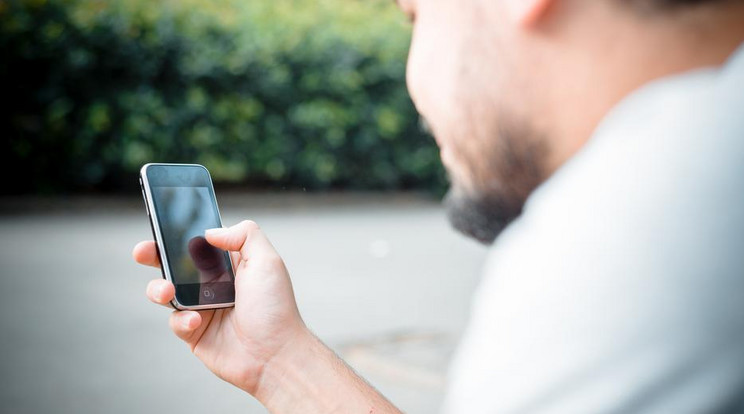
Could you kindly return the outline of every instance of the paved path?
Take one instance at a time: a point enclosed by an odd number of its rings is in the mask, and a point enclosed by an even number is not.
[[[0,200],[0,370],[3,378],[0,394],[4,412],[13,413],[265,413],[255,400],[212,376],[167,329],[168,311],[146,302],[143,292],[148,279],[160,276],[158,271],[136,266],[130,259],[130,249],[139,240],[151,237],[141,200],[91,198],[70,200]],[[452,232],[438,203],[415,196],[347,195],[230,195],[220,197],[225,224],[232,224],[245,217],[257,220],[285,259],[293,280],[300,309],[309,326],[368,380],[408,413],[434,412],[440,402],[447,360],[467,317],[468,305],[486,250]]]

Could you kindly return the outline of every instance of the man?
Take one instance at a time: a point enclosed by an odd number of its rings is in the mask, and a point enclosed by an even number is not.
[[[408,66],[408,86],[418,109],[431,125],[453,185],[445,201],[454,226],[488,244],[496,240],[474,303],[470,324],[454,361],[444,410],[453,413],[537,412],[727,412],[744,410],[744,211],[744,46],[744,0],[399,0],[399,5],[415,22]],[[254,395],[273,413],[377,413],[398,411],[309,332],[297,311],[289,277],[280,257],[255,223],[245,221],[229,228],[207,231],[208,243],[235,253],[237,298],[234,310],[172,313],[171,328],[216,375]],[[146,292],[155,303],[167,304],[173,295],[173,285],[154,279]],[[158,266],[153,242],[142,242],[133,249],[136,261]]]

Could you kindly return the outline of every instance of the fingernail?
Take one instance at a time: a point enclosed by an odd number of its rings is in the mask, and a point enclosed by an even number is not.
[[[205,232],[206,235],[211,235],[213,236],[225,233],[227,229],[225,228],[213,228],[211,229],[207,229]]]
[[[191,322],[190,321],[194,318],[191,316],[185,316],[182,321],[181,324],[183,329],[189,330]]]

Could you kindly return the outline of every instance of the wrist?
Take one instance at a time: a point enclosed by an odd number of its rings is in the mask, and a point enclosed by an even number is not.
[[[276,399],[283,385],[294,380],[298,373],[306,373],[310,369],[315,355],[319,353],[319,346],[325,348],[315,336],[305,325],[301,324],[275,354],[263,364],[259,375],[254,387],[246,390],[265,406],[269,408],[270,402]]]
[[[401,413],[372,387],[354,373],[351,369],[302,324],[302,329],[298,331],[284,345],[264,366],[253,394],[271,413],[347,413],[352,412],[373,413]]]

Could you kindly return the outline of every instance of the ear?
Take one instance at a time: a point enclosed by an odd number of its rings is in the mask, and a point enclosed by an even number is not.
[[[557,0],[506,0],[506,7],[510,18],[515,24],[526,27],[531,27],[541,22],[546,15],[548,10]]]

